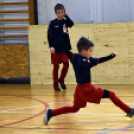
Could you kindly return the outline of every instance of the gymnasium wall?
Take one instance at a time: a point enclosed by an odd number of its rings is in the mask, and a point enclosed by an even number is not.
[[[96,57],[101,57],[106,56],[115,51],[119,53],[119,56],[112,60],[97,66],[92,69],[92,83],[95,84],[134,84],[134,23],[106,23],[104,24],[77,24],[71,29],[69,29],[72,47],[73,48],[73,52],[77,52],[76,45],[76,44],[78,40],[81,36],[89,37],[89,39],[93,41],[95,45],[94,53],[93,56]],[[46,25],[39,25],[37,26],[29,26],[29,36],[30,58],[30,63],[31,83],[34,84],[52,84],[52,70],[51,59],[49,50],[48,45],[46,32],[48,26]],[[69,72],[66,78],[66,83],[71,84],[76,84],[75,79],[74,72],[72,68],[72,65],[70,64]],[[62,66],[61,64],[60,69],[60,71]]]
[[[8,78],[11,77],[29,77],[29,72],[28,55],[27,45],[0,45],[0,77]]]
[[[62,3],[65,7],[70,17],[74,20],[75,24],[96,23],[101,23],[120,22],[127,22],[134,21],[134,0],[72,0],[38,0],[38,15],[39,25],[49,24],[49,21],[55,18],[56,18],[56,16],[54,12],[54,6],[58,3]]]

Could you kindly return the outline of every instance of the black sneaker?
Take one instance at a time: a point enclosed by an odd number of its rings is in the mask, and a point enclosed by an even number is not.
[[[61,91],[59,87],[58,88],[54,87],[54,90],[57,91]]]
[[[53,115],[52,113],[52,109],[48,108],[47,108],[45,112],[44,120],[43,120],[45,125],[47,125],[49,121]]]
[[[130,108],[130,114],[129,112],[126,116],[130,117],[131,119],[134,115],[134,103],[132,108]]]
[[[63,80],[62,83],[59,79],[58,81],[60,84],[62,89],[65,90],[67,89],[66,85],[65,85]]]
[[[132,118],[134,115],[134,109],[132,108],[131,107],[131,112],[126,115],[128,117]]]

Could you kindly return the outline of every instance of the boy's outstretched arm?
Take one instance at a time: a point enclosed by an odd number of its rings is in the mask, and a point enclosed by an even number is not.
[[[67,55],[71,62],[72,60],[73,62],[74,56],[74,54],[68,50],[66,50],[64,51],[66,55]]]
[[[98,59],[98,64],[105,62],[112,59],[119,54],[117,52],[113,52],[113,53],[106,57],[102,57]]]

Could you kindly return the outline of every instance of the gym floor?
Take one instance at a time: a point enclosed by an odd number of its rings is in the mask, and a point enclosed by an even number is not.
[[[102,99],[101,104],[99,105],[88,103],[87,107],[80,109],[79,113],[73,114],[69,114],[57,116],[58,117],[53,117],[47,125],[43,124],[44,113],[46,108],[49,107],[53,109],[58,108],[65,106],[71,106],[73,101],[73,96],[75,89],[76,85],[67,85],[68,89],[66,90],[68,91],[54,92],[52,85],[0,85],[0,130],[1,134],[6,134],[10,133],[15,134],[55,134],[64,134],[68,133],[73,134],[105,134],[109,133],[114,134],[134,134],[134,118],[131,119],[125,116],[125,113],[117,107],[108,99]],[[134,99],[134,85],[94,85],[105,89],[114,91],[117,96],[123,101],[132,107]]]

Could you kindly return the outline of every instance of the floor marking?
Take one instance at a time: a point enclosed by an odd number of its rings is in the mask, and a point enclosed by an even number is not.
[[[0,113],[6,113],[10,111],[20,110],[25,109],[27,109],[35,107],[43,106],[43,104],[38,104],[40,105],[32,105],[27,107],[17,108],[11,109],[1,110]]]
[[[68,113],[71,114],[85,114],[98,115],[125,115],[127,114],[122,114],[110,113]]]
[[[11,113],[16,114],[14,113],[18,114],[16,113],[21,114],[40,114],[36,112],[10,112],[12,111],[25,109],[29,109],[30,108],[43,106],[43,104],[38,104],[40,105],[32,105],[28,107],[17,108],[4,110],[1,110],[0,113]],[[78,112],[80,113],[68,113],[71,114],[81,114],[85,115],[83,114],[87,115],[85,114],[98,115],[118,115],[122,116],[123,115],[127,115],[125,114],[108,113],[82,113]],[[51,102],[53,103],[48,103],[49,105],[59,103],[57,104],[66,103],[71,103],[72,105],[72,102]],[[110,104],[114,104],[112,103],[100,103],[105,105]],[[132,103],[125,103],[128,104],[134,104]],[[93,103],[89,103],[89,105],[91,104],[95,104]]]
[[[57,103],[61,104],[59,103],[66,103],[64,104],[68,103],[72,103],[71,104],[74,102],[52,102],[47,104],[49,104],[49,105]],[[104,104],[105,105],[109,105],[110,104],[114,105],[114,103],[101,103],[98,105]],[[92,104],[96,104],[94,103],[87,103],[88,105]],[[134,104],[132,103],[124,103],[127,104]]]
[[[116,131],[125,130],[129,129],[130,128],[134,128],[134,126],[129,126],[131,127],[119,128],[121,129],[110,130],[105,132],[97,133],[98,134],[103,134],[112,133]]]
[[[44,114],[44,113],[47,107],[48,109],[49,107],[49,105],[45,102],[35,98],[28,97],[13,95],[9,95],[1,94],[1,96],[7,96],[12,97],[10,96],[15,97],[22,98],[32,100],[39,102],[45,106],[45,107],[40,113],[29,117],[22,120],[16,121],[17,122],[13,122],[6,124],[5,124],[1,126],[0,127],[1,128],[8,126],[9,126],[19,123],[30,120],[31,119],[32,119],[41,115]]]
[[[3,112],[3,113],[6,113],[6,114],[25,114],[26,116],[27,114],[34,114],[35,115],[35,114],[39,114],[38,112],[15,112],[15,111],[6,111],[6,112]],[[2,112],[1,113],[2,113]]]

